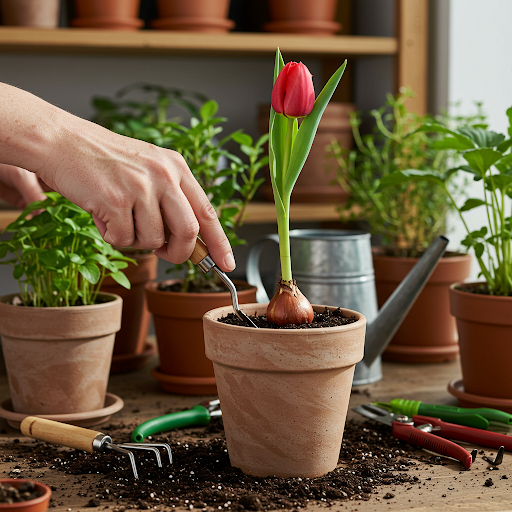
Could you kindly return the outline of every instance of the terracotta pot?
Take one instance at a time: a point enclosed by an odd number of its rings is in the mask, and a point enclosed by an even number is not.
[[[349,195],[339,186],[334,186],[330,183],[336,179],[336,162],[334,158],[326,158],[326,147],[332,143],[333,139],[337,140],[341,147],[348,149],[352,148],[353,140],[352,131],[350,125],[350,115],[354,110],[354,105],[349,103],[331,102],[327,106],[320,121],[316,135],[309,154],[292,192],[292,201],[296,202],[307,203],[329,202],[344,203]],[[258,125],[261,133],[268,133],[269,126],[270,105],[259,105]],[[273,201],[273,194],[267,167],[267,182],[261,189],[268,201]]]
[[[72,26],[82,28],[91,28],[117,30],[136,30],[142,27],[144,21],[138,18],[141,0],[74,0],[74,4],[76,13],[76,18],[70,21]]]
[[[269,8],[272,21],[264,25],[265,31],[276,32],[295,33],[317,35],[333,35],[341,29],[341,24],[335,21],[337,5],[337,0],[291,0],[269,0]]]
[[[159,283],[154,281],[146,286],[148,307],[153,316],[154,325],[160,360],[160,367],[152,371],[152,375],[157,379],[164,390],[174,393],[191,394],[216,394],[217,391],[212,363],[205,356],[202,316],[209,310],[231,304],[231,297],[228,291],[217,293],[194,293],[159,291],[157,287]],[[237,288],[248,287],[237,292],[240,304],[256,302],[256,288],[240,281],[234,281]],[[163,281],[170,284],[176,280]]]
[[[398,330],[383,354],[383,359],[409,363],[432,363],[455,360],[459,351],[455,319],[449,312],[449,286],[455,282],[464,280],[470,276],[471,255],[456,255],[442,258]],[[402,258],[384,255],[374,252],[373,257],[378,307],[382,307],[385,302],[417,262],[419,258]]]
[[[147,305],[145,290],[146,284],[156,279],[157,275],[158,258],[152,253],[146,254],[125,254],[137,261],[137,265],[131,263],[123,271],[131,283],[130,291],[116,283],[111,277],[107,277],[102,284],[102,291],[117,294],[123,299],[123,311],[121,328],[116,335],[111,369],[112,373],[134,370],[143,367],[149,356],[145,357],[147,353],[154,353],[148,345],[147,339],[151,318]]]
[[[60,0],[1,0],[2,25],[46,28],[54,28],[58,27]]]
[[[157,0],[157,9],[159,18],[155,20],[151,23],[152,28],[164,30],[176,30],[215,33],[224,33],[232,29],[235,25],[233,21],[228,18],[230,0]]]
[[[34,480],[22,479],[0,479],[0,484],[9,485],[18,489],[24,482],[30,482],[34,484],[39,495],[37,498],[12,504],[4,503],[0,503],[0,510],[12,512],[44,512],[48,509],[50,498],[52,493],[51,488],[46,485]]]
[[[455,284],[450,287],[450,303],[451,313],[455,316],[459,338],[460,356],[464,390],[465,394],[475,395],[481,399],[480,404],[488,404],[495,399],[501,399],[502,405],[507,405],[512,410],[512,381],[510,377],[510,362],[512,358],[512,297],[501,297],[478,294],[465,291],[471,287],[472,283],[467,284]],[[458,401],[464,401],[465,396],[461,396]],[[491,407],[498,407],[494,402]]]
[[[357,322],[344,326],[319,329],[257,329],[224,324],[216,321],[231,311],[228,306],[208,312],[204,317],[206,356],[213,361],[221,406],[229,456],[232,465],[239,468],[245,473],[259,477],[275,476],[284,477],[318,477],[335,469],[338,461],[351,389],[355,364],[363,358],[366,320],[362,314],[344,309],[347,315],[358,317]],[[248,314],[265,314],[267,304],[251,304],[241,307]],[[313,306],[316,311],[323,311],[326,306]]]
[[[0,297],[0,333],[14,412],[34,415],[43,414],[66,414],[100,410],[104,407],[115,334],[121,326],[122,298],[111,294],[102,294],[109,302],[87,306],[44,308],[13,306],[12,301],[16,294]]]

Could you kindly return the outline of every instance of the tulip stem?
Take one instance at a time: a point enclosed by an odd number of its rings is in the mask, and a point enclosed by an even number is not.
[[[290,159],[292,150],[293,142],[293,132],[295,120],[294,118],[287,118],[287,124],[285,145],[284,149],[283,162],[282,185],[284,191],[285,182]]]

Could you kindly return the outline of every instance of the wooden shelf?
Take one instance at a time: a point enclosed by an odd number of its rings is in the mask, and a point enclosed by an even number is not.
[[[65,28],[53,29],[42,29],[11,27],[0,27],[0,53],[18,52],[75,53],[79,52],[114,53],[174,54],[259,55],[274,55],[277,47],[284,53],[291,54],[333,56],[395,55],[398,51],[398,42],[396,38],[380,37],[346,36],[320,37],[304,35],[235,32],[226,34],[207,34],[188,32],[147,30],[135,31],[119,31]]]
[[[310,203],[292,203],[290,213],[291,220],[295,222],[304,222],[335,221],[339,220],[339,215],[336,208],[340,205],[326,203],[322,204]],[[273,203],[258,203],[254,202],[249,204],[246,212],[246,217],[244,224],[259,224],[276,223],[276,218],[275,207]],[[18,210],[0,209],[0,231],[4,230],[8,224],[14,221],[21,212]]]

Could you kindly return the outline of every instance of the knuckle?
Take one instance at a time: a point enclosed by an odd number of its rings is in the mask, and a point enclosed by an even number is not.
[[[199,232],[199,224],[196,220],[192,220],[182,225],[180,229],[180,233],[183,238],[187,240],[191,240],[197,237],[197,236]]]
[[[209,222],[218,221],[217,213],[215,209],[211,203],[205,198],[205,200],[202,204],[198,213],[198,216],[203,220]]]

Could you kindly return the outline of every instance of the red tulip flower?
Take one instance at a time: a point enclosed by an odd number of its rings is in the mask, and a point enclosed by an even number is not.
[[[295,62],[288,62],[282,69],[275,81],[271,97],[271,103],[275,112],[289,118],[294,118],[305,117],[312,111],[315,100],[315,95],[312,78],[312,75],[304,64]]]

